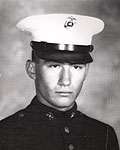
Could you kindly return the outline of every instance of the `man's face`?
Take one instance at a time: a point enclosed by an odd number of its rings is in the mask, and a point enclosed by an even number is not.
[[[66,110],[72,107],[75,101],[75,100],[80,92],[81,88],[82,88],[83,82],[86,76],[88,68],[88,65],[80,64],[76,64],[60,63],[51,61],[47,61],[40,59],[39,62],[36,63],[35,68],[35,82],[37,95],[40,99],[41,102],[48,106],[55,108],[59,110]]]

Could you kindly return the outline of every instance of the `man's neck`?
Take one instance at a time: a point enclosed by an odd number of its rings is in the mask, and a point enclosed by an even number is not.
[[[70,106],[64,107],[57,107],[53,105],[46,100],[40,95],[42,94],[37,94],[38,101],[47,106],[55,109],[59,111],[60,111],[64,112],[69,110],[74,106],[75,102],[73,102]]]

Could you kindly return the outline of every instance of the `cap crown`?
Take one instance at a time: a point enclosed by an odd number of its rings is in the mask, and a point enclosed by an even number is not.
[[[101,20],[100,19],[88,16],[85,16],[73,14],[47,14],[43,15],[37,15],[28,17],[20,21],[17,25],[17,27],[23,31],[27,31],[31,33],[33,37],[33,41],[35,41],[39,42],[44,41],[50,43],[55,43],[77,45],[90,45],[92,40],[92,36],[102,31],[104,27],[104,22]]]

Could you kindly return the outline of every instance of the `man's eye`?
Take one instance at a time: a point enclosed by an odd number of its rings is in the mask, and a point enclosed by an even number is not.
[[[77,69],[81,69],[85,66],[81,65],[73,65],[74,69],[79,70]]]
[[[57,64],[53,64],[48,66],[51,68],[57,68],[61,66]]]

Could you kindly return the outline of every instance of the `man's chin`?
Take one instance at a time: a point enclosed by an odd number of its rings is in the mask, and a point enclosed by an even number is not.
[[[66,100],[59,100],[59,103],[57,100],[57,104],[54,104],[54,107],[59,110],[64,111],[68,110],[73,107],[74,103],[74,101],[70,102],[72,101]]]

